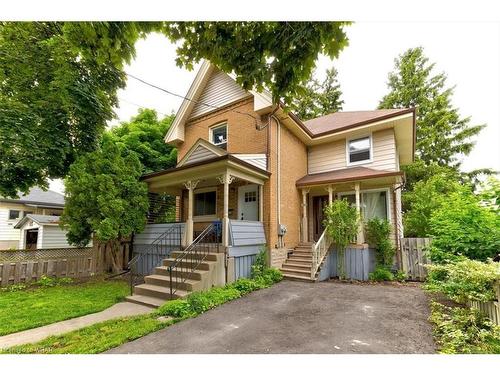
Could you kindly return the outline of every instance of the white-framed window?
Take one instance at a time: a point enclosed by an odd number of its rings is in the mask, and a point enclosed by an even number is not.
[[[227,123],[222,123],[224,124],[219,124],[209,128],[209,135],[210,141],[211,143],[224,149],[227,149]]]
[[[391,221],[390,212],[389,189],[376,189],[370,190],[360,191],[360,203],[361,215],[364,221],[368,221],[375,217],[385,220]],[[356,203],[355,192],[347,192],[343,193],[339,193],[338,195],[340,199],[345,199],[354,206]]]
[[[9,210],[8,219],[9,220],[16,220],[20,218],[21,216],[21,211],[19,210],[11,210],[13,209]]]
[[[217,205],[216,198],[216,189],[212,189],[208,190],[196,191],[194,193],[194,210],[193,215],[198,217],[205,216],[216,216],[216,209]]]
[[[371,135],[366,135],[366,136],[349,139],[346,140],[346,147],[347,165],[354,165],[359,164],[368,163],[372,161],[373,148],[372,145],[372,139]]]

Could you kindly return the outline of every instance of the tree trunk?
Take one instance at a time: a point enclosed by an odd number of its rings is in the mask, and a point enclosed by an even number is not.
[[[107,270],[114,274],[120,272],[123,270],[121,246],[121,240],[111,240],[103,243],[104,247],[106,262]]]

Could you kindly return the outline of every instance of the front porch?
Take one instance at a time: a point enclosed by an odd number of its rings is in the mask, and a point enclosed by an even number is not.
[[[185,223],[185,227],[182,245],[185,247],[190,245],[197,236],[209,225],[215,223],[220,226],[220,242],[224,252],[230,245],[229,220],[255,221],[262,222],[264,217],[263,198],[263,186],[269,177],[268,172],[229,155],[225,155],[211,160],[193,163],[157,173],[144,176],[143,180],[147,182],[151,193],[165,193],[176,196],[176,220]]]

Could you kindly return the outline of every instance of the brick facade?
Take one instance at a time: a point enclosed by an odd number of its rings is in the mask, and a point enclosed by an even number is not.
[[[300,240],[301,196],[295,185],[295,181],[307,173],[307,147],[285,127],[281,126],[280,132],[281,156],[280,168],[278,173],[277,145],[278,127],[275,121],[270,121],[268,127],[264,127],[268,122],[268,118],[262,118],[253,111],[253,98],[243,100],[225,108],[190,121],[185,126],[185,141],[178,148],[178,161],[182,158],[199,138],[209,140],[209,127],[225,122],[228,124],[228,135],[227,152],[232,153],[256,153],[267,154],[269,141],[268,169],[271,173],[270,179],[263,186],[264,225],[273,266],[283,261],[285,252],[278,250],[278,214],[277,210],[278,198],[278,174],[280,178],[281,200],[281,223],[287,226],[288,231],[284,238],[283,248],[292,248],[298,244]],[[230,218],[236,219],[237,213],[237,191],[238,181],[230,184],[230,197],[229,202]],[[223,197],[223,186],[219,185],[217,189],[217,217],[222,219]],[[184,190],[182,198],[181,219],[185,220],[187,216],[187,191]],[[198,231],[205,223],[194,223],[194,230]],[[256,125],[260,126],[261,130],[256,129]]]

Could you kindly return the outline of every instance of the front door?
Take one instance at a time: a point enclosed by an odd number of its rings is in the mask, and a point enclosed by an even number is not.
[[[26,249],[31,250],[35,250],[37,247],[38,233],[38,229],[30,229],[26,231]]]
[[[324,209],[328,204],[328,196],[314,196],[313,199],[313,240],[316,241],[319,239],[324,230],[324,224],[323,226],[324,216]]]
[[[254,184],[244,185],[238,188],[238,220],[259,221],[259,206],[258,185]]]

